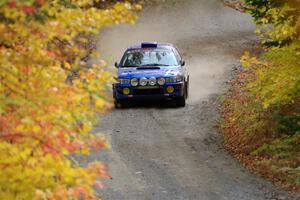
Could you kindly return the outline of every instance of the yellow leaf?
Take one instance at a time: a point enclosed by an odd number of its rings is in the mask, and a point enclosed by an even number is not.
[[[263,108],[266,109],[271,105],[267,102],[263,102]]]
[[[41,130],[40,126],[36,125],[33,125],[32,127],[32,131],[35,133],[37,133],[41,131]]]
[[[84,155],[88,155],[89,154],[89,150],[85,148],[84,147],[81,151],[82,154]]]
[[[97,99],[95,103],[95,105],[97,108],[101,108],[105,105],[105,101],[102,99]]]
[[[87,122],[88,123],[84,123],[82,127],[83,131],[85,132],[89,132],[92,128],[92,127],[91,123]]]
[[[65,61],[64,63],[64,67],[67,69],[71,69],[71,65],[69,63]]]

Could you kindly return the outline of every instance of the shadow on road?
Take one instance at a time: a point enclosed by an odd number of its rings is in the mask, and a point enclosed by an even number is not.
[[[141,109],[139,108],[148,109],[154,108],[161,109],[168,109],[172,108],[174,109],[178,109],[183,108],[178,106],[177,106],[175,102],[171,100],[135,100],[128,102],[128,103],[125,107],[121,108],[116,108],[117,110],[122,109]]]

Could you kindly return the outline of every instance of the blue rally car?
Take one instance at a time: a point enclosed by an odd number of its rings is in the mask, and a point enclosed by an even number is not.
[[[117,77],[117,82],[113,84],[113,95],[116,108],[125,107],[127,106],[129,101],[136,99],[149,99],[154,98],[169,99],[175,101],[177,106],[184,107],[188,96],[189,76],[185,67],[185,61],[183,60],[176,47],[170,44],[165,44],[153,42],[149,43],[144,43],[130,47],[126,50],[119,64],[117,61],[114,65],[118,68]]]

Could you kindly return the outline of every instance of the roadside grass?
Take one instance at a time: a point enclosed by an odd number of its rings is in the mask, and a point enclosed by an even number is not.
[[[219,129],[224,136],[225,146],[231,153],[249,169],[271,180],[275,183],[295,191],[300,191],[300,131],[293,134],[282,133],[277,119],[272,109],[264,109],[262,105],[255,100],[248,86],[256,78],[254,71],[250,69],[240,68],[236,73],[235,78],[230,83],[230,87],[226,94],[219,98],[220,102],[219,110],[221,114],[221,119],[219,123]]]
[[[241,58],[242,67],[236,72],[235,77],[230,83],[230,88],[220,102],[220,111],[222,119],[220,120],[219,127],[225,138],[225,145],[228,150],[249,169],[266,177],[274,182],[292,190],[300,192],[300,58],[299,47],[300,20],[299,16],[300,4],[294,1],[285,1],[281,0],[274,2],[255,0],[222,0],[225,5],[240,11],[248,13],[253,17],[254,22],[257,26],[256,32],[261,38],[261,45],[250,53],[246,52]]]

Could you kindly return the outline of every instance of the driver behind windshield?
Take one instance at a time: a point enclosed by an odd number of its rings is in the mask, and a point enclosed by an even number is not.
[[[124,56],[121,62],[123,68],[124,67],[134,67],[153,66],[171,66],[178,65],[178,63],[173,51],[167,50],[145,50],[141,51],[133,50],[132,51],[128,51]]]

